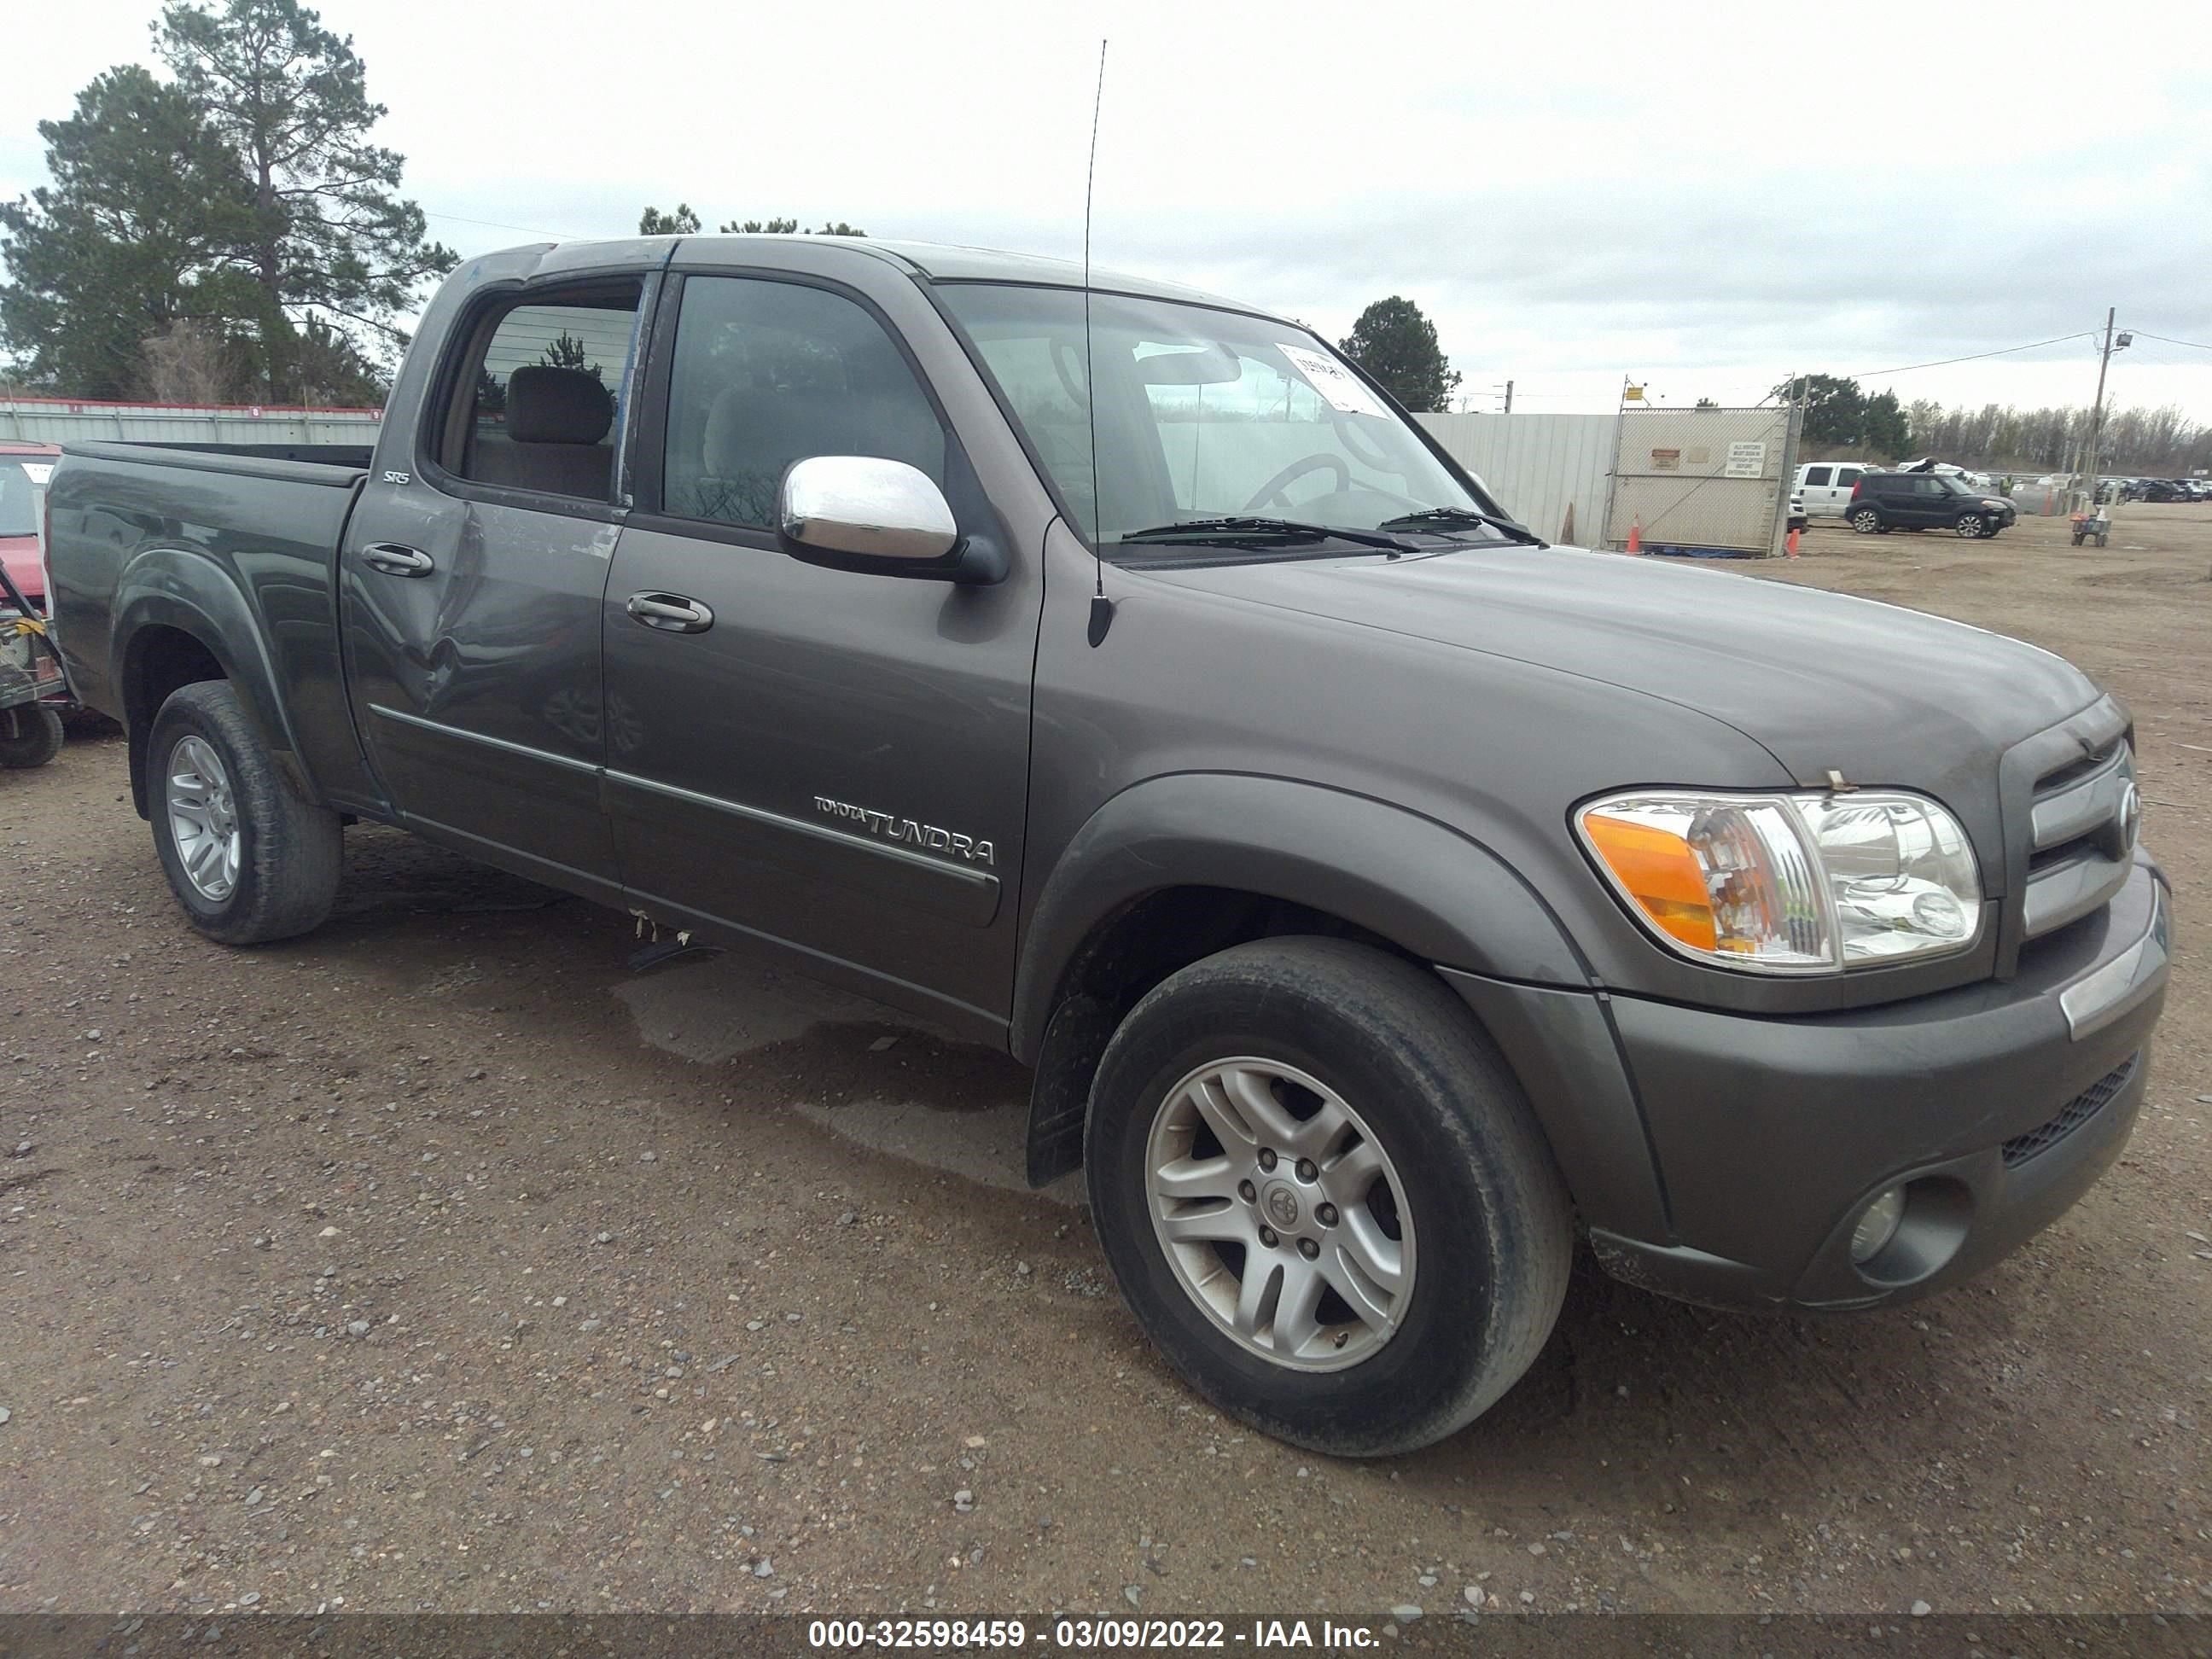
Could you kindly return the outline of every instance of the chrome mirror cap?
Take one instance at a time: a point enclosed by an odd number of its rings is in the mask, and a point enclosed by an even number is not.
[[[793,542],[822,551],[892,560],[934,561],[951,554],[959,540],[959,530],[941,489],[921,471],[903,462],[874,457],[825,454],[793,464],[782,483],[779,514],[781,532]]]

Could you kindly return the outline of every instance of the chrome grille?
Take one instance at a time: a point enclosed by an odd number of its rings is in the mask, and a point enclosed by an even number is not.
[[[2032,939],[2051,933],[2100,908],[2125,884],[2132,858],[2139,804],[2131,750],[2125,741],[2116,741],[2106,749],[2046,775],[2035,785],[2030,814],[2031,849],[2021,913],[2023,938]]]

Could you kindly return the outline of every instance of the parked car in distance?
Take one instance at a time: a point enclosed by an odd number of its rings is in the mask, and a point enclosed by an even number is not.
[[[1579,1235],[1605,1268],[1644,1290],[1755,1310],[1871,1309],[1940,1289],[1991,1265],[2064,1212],[2122,1153],[2142,1104],[2167,974],[2168,885],[2142,848],[2128,712],[2063,659],[1983,629],[1799,586],[1543,544],[1327,340],[1291,320],[1165,283],[978,251],[847,238],[685,236],[530,246],[469,260],[431,301],[398,373],[374,447],[308,461],[99,444],[70,447],[51,480],[49,559],[62,647],[84,700],[126,722],[131,793],[185,918],[210,939],[246,946],[312,930],[333,908],[349,820],[397,826],[706,943],[745,948],[930,1018],[1030,1065],[1030,1179],[1083,1172],[1098,1243],[1140,1327],[1206,1398],[1267,1433],[1339,1455],[1399,1454],[1436,1442],[1489,1408],[1535,1359],[1566,1296]],[[589,369],[536,361],[563,333]]]
[[[1808,527],[1808,520],[1802,491],[1792,489],[1788,499],[1785,532],[1802,532]]]
[[[18,588],[37,610],[44,609],[46,590],[39,538],[38,501],[61,452],[59,447],[49,444],[0,442],[0,558]]]
[[[1869,468],[1859,463],[1812,463],[1801,465],[1797,470],[1796,494],[1802,499],[1808,517],[1843,517],[1847,509],[1852,489]]]
[[[1860,478],[1850,497],[1846,517],[1854,530],[1863,534],[1887,533],[1893,530],[1948,529],[1966,539],[1992,536],[2014,523],[2018,514],[2012,503],[2002,496],[1977,493],[1952,474],[1869,472]]]

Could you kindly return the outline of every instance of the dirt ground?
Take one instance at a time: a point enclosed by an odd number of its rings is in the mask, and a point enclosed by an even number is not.
[[[2058,521],[2030,520],[1991,543],[1815,528],[1801,557],[1753,574],[1892,599],[2021,635],[2072,658],[2135,707],[2151,843],[2178,890],[2180,951],[2149,1100],[2130,1152],[2075,1212],[1983,1280],[1909,1309],[1826,1322],[1736,1318],[1650,1298],[1583,1267],[1547,1352],[1499,1408],[1441,1448],[1388,1464],[1330,1463],[1222,1422],[1164,1370],[1116,1298],[1073,1193],[1019,1188],[1020,1071],[1000,1054],[941,1042],[874,1006],[723,957],[633,972],[631,923],[380,830],[355,830],[341,915],[306,941],[243,953],[205,944],[180,921],[128,796],[121,740],[82,736],[46,771],[0,776],[5,1101],[0,1111],[0,1609],[718,1609],[844,1613],[1459,1609],[1474,1597],[1515,1610],[2203,1611],[2212,1606],[2205,1428],[2212,1415],[2212,1054],[2203,919],[2212,912],[2212,509],[2131,506],[2108,549],[2069,550]]]

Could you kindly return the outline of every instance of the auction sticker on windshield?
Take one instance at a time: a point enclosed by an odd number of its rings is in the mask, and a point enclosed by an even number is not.
[[[1322,354],[1295,345],[1278,343],[1277,348],[1329,404],[1340,411],[1389,418],[1387,410],[1377,402],[1364,384],[1341,365]]]

